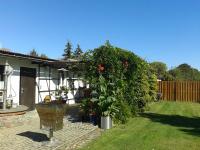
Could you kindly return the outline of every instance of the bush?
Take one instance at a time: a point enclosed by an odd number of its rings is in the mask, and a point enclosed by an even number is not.
[[[125,123],[130,115],[134,115],[138,112],[144,111],[145,107],[147,103],[155,98],[156,92],[156,77],[150,70],[149,64],[145,61],[131,52],[120,48],[114,47],[107,43],[107,44],[93,50],[87,52],[85,56],[87,61],[86,70],[86,78],[88,81],[92,90],[94,94],[92,99],[97,103],[97,107],[98,112],[102,115],[110,115],[115,121]]]

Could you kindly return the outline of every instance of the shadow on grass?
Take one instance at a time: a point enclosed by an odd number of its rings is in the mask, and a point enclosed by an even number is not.
[[[200,136],[200,117],[188,117],[177,115],[168,115],[164,114],[148,113],[144,113],[139,115],[145,118],[147,118],[154,122],[158,122],[160,123],[169,125],[177,127],[181,128],[179,130],[192,135],[196,136]]]
[[[17,135],[26,137],[33,140],[34,141],[39,142],[48,141],[49,139],[46,134],[39,133],[35,132],[27,131],[25,132],[24,132],[17,134]]]

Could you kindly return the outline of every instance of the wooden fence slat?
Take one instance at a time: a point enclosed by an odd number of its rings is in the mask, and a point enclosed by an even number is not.
[[[197,98],[199,103],[199,93],[200,95],[199,90],[199,84],[197,84]]]
[[[195,99],[194,97],[195,101],[197,101],[197,82],[194,82],[194,93],[195,91],[194,95]]]

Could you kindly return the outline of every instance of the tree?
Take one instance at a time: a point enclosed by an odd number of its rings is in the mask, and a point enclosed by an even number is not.
[[[200,72],[196,69],[185,63],[184,63],[173,69],[169,70],[169,74],[174,77],[175,80],[200,80]]]
[[[34,49],[30,51],[29,55],[36,57],[38,57],[39,56],[36,50]]]
[[[70,41],[69,40],[65,46],[64,52],[63,57],[64,55],[64,60],[68,60],[67,59],[72,57],[72,45]]]
[[[158,79],[165,80],[165,78],[167,71],[167,65],[165,63],[161,62],[154,62],[150,63],[150,65],[152,69],[155,73]]]
[[[105,45],[107,47],[111,47],[112,46],[109,40],[106,40]]]
[[[41,54],[40,57],[42,58],[46,58],[47,60],[48,56],[45,54]]]
[[[74,53],[74,56],[77,58],[79,58],[83,53],[82,49],[81,49],[79,44],[77,44],[77,47]]]

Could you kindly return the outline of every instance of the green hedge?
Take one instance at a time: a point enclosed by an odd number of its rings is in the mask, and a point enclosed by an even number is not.
[[[125,123],[130,116],[134,115],[138,112],[144,111],[146,106],[148,102],[155,99],[156,97],[157,84],[156,77],[152,72],[148,63],[133,53],[129,51],[106,44],[100,47],[93,50],[88,51],[85,56],[87,60],[86,71],[86,78],[90,85],[91,90],[92,88],[91,100],[97,108],[95,109],[95,113],[101,115],[110,115],[117,122]]]

